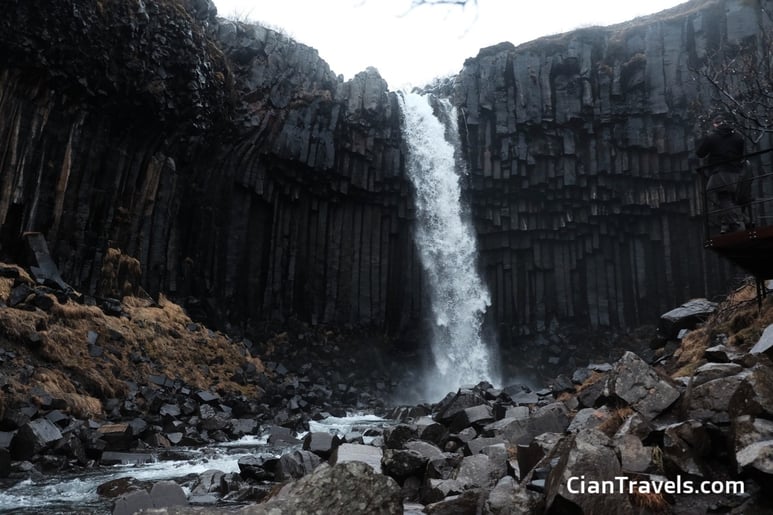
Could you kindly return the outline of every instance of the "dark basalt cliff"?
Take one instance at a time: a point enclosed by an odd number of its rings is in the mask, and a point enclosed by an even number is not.
[[[493,294],[493,316],[503,334],[522,333],[570,318],[593,327],[629,327],[648,323],[662,312],[692,296],[716,293],[735,272],[703,250],[700,186],[694,156],[695,141],[706,128],[698,124],[696,106],[708,106],[716,93],[696,71],[720,49],[745,44],[752,50],[763,51],[761,32],[770,30],[770,20],[758,2],[706,1],[688,3],[669,11],[609,28],[589,28],[543,39],[515,48],[506,44],[482,50],[476,58],[468,60],[457,79],[454,98],[461,109],[471,173],[469,188],[487,282]],[[768,139],[748,148],[769,148]]]
[[[411,190],[404,171],[398,100],[373,68],[346,82],[334,75],[316,51],[270,29],[219,19],[208,0],[100,1],[4,0],[0,31],[0,216],[3,252],[22,260],[21,233],[42,231],[67,281],[83,290],[98,291],[102,258],[112,246],[140,260],[144,286],[150,293],[166,292],[212,324],[245,326],[263,320],[296,317],[312,323],[367,324],[391,331],[405,330],[421,318],[422,274],[413,246]],[[653,321],[658,314],[689,297],[723,290],[733,270],[704,252],[695,177],[690,159],[695,137],[692,101],[710,94],[689,71],[721,42],[755,38],[763,22],[758,2],[698,1],[686,8],[619,27],[581,30],[517,47],[500,44],[467,61],[453,85],[470,169],[464,187],[480,239],[482,267],[494,301],[489,316],[506,338],[568,319],[587,327],[628,327]]]
[[[43,231],[66,279],[77,287],[93,291],[98,286],[102,259],[109,245],[141,260],[144,288],[188,300],[188,308],[219,326],[294,315],[313,322],[405,325],[416,307],[419,278],[409,231],[410,192],[401,173],[400,124],[396,98],[375,70],[367,70],[346,83],[334,75],[316,51],[269,29],[216,19],[208,1],[88,2],[6,1],[0,34],[2,73],[0,77],[0,209],[4,252],[19,254],[20,236],[25,231]]]

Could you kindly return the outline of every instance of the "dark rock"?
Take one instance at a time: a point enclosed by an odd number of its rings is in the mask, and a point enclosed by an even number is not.
[[[609,420],[612,414],[606,406],[602,406],[599,408],[584,408],[577,412],[566,430],[569,432],[576,432],[585,429],[591,429],[599,427],[600,425]]]
[[[25,460],[30,458],[44,450],[49,448],[62,439],[62,434],[57,426],[45,418],[38,418],[21,426],[15,434],[10,445],[10,452],[14,460]]]
[[[416,476],[423,475],[424,470],[429,459],[416,450],[400,449],[384,449],[381,465],[383,473],[394,478],[400,483],[410,476]]]
[[[297,444],[302,442],[294,437],[291,429],[274,425],[269,428],[268,433],[269,431],[268,443],[273,445],[288,444]]]
[[[463,493],[465,489],[463,484],[454,479],[428,479],[420,492],[420,499],[425,504],[430,504],[442,501],[443,499]]]
[[[423,441],[417,441],[415,440],[413,441],[406,442],[405,447],[406,449],[416,451],[422,456],[429,459],[441,456],[443,452],[439,447],[429,442]]]
[[[434,444],[441,448],[450,434],[447,427],[435,421],[429,417],[422,417],[416,421],[417,434],[420,439]]]
[[[196,397],[199,402],[206,404],[212,404],[220,401],[220,397],[216,394],[208,391],[200,391],[196,393]]]
[[[494,421],[493,411],[490,405],[483,404],[463,409],[454,415],[449,425],[450,432],[458,432],[470,426],[476,425],[480,427],[490,422]]]
[[[712,452],[712,444],[710,436],[703,424],[696,420],[692,420],[683,423],[679,423],[668,426],[664,429],[662,450],[664,467],[678,474],[686,474],[698,477],[706,476],[708,472],[706,461],[707,456]]]
[[[245,515],[267,515],[271,513],[339,513],[342,507],[346,507],[347,513],[358,513],[378,515],[395,515],[403,513],[401,489],[393,479],[374,472],[373,468],[364,463],[356,462],[347,462],[319,469],[312,474],[305,476],[281,491],[277,496],[260,505],[248,506],[241,511]]]
[[[11,472],[11,456],[9,451],[5,448],[0,448],[0,478],[5,478],[9,476]]]
[[[133,515],[144,510],[154,508],[153,502],[149,493],[145,490],[137,490],[121,496],[115,501],[112,512],[112,515]]]
[[[25,283],[21,283],[12,289],[8,298],[7,303],[10,307],[16,307],[20,304],[27,301],[27,298],[34,294],[34,290],[30,286]]]
[[[198,496],[213,493],[224,494],[224,481],[225,473],[219,470],[210,469],[205,471],[198,476],[191,488],[191,495]]]
[[[256,433],[258,426],[258,422],[253,418],[245,418],[241,419],[231,419],[229,427],[229,432],[232,437],[237,438],[247,435],[252,435]]]
[[[757,364],[748,373],[743,375],[743,380],[730,398],[728,403],[729,416],[733,418],[745,414],[773,419],[773,368],[763,364]]]
[[[666,313],[661,315],[658,327],[658,333],[661,338],[668,339],[674,339],[681,329],[694,329],[700,323],[706,320],[712,313],[716,311],[717,304],[706,299],[693,299]]]
[[[507,476],[502,478],[490,492],[485,504],[485,513],[492,515],[516,515],[530,513],[539,513],[541,500],[539,494],[520,485],[511,477]]]
[[[477,392],[472,390],[461,389],[454,394],[448,394],[438,405],[438,412],[434,419],[446,424],[450,423],[457,414],[468,408],[481,405],[487,405],[485,398]]]
[[[693,379],[693,387],[695,387],[715,379],[723,378],[739,374],[744,369],[741,365],[734,363],[706,363],[696,369]]]
[[[504,474],[501,467],[496,464],[488,455],[482,454],[477,454],[470,456],[464,457],[452,477],[462,484],[466,489],[475,488],[491,488]]]
[[[384,429],[384,443],[387,448],[396,449],[404,448],[405,443],[410,440],[418,438],[417,427],[409,424],[398,424]]]
[[[159,481],[152,486],[150,494],[154,508],[163,508],[175,506],[183,506],[189,504],[185,493],[180,485],[172,481]]]
[[[729,413],[732,398],[738,394],[744,379],[741,375],[737,375],[711,380],[694,387],[689,401],[688,412],[690,417],[701,420],[708,420],[717,423],[728,423],[730,419]]]
[[[626,473],[631,472],[655,472],[653,458],[653,447],[645,446],[639,438],[631,434],[626,434],[614,440],[617,451],[620,458],[622,471]]]
[[[361,462],[370,466],[376,473],[382,473],[381,463],[382,463],[383,452],[380,448],[368,445],[352,444],[345,443],[336,447],[329,460],[331,465],[353,462]]]
[[[133,441],[133,435],[131,426],[127,423],[118,423],[116,424],[103,424],[97,431],[100,437],[106,444],[105,449],[111,451],[124,451],[130,448]]]
[[[582,431],[568,438],[566,450],[550,473],[546,486],[546,513],[554,514],[573,513],[613,513],[622,515],[635,513],[625,492],[613,492],[602,495],[589,495],[585,493],[578,493],[580,478],[597,481],[614,478],[621,475],[620,463],[608,437],[594,429]],[[571,478],[575,483],[570,483]]]
[[[500,437],[479,437],[468,441],[465,443],[466,453],[468,455],[472,455],[480,453],[482,450],[491,445],[504,444],[505,442],[504,438]]]
[[[626,352],[617,363],[609,382],[610,389],[612,393],[629,404],[646,419],[650,420],[661,413],[678,399],[680,394],[678,390],[657,374],[655,370],[637,356],[631,352]]]
[[[103,497],[110,498],[114,498],[125,495],[131,492],[144,489],[148,486],[146,483],[131,477],[123,477],[114,479],[101,484],[97,487],[97,494]]]
[[[484,428],[484,435],[489,436],[500,437],[513,444],[529,444],[533,438],[543,433],[565,431],[570,422],[567,410],[563,403],[557,402],[539,408],[529,418],[521,419],[507,418],[490,424]]]
[[[746,468],[752,468],[764,473],[773,475],[773,421],[746,415],[734,418],[732,429],[734,453],[738,473],[742,472]]]
[[[259,481],[269,481],[274,480],[276,468],[280,458],[272,454],[260,453],[260,454],[241,457],[238,461],[240,473],[244,478]]]
[[[278,481],[284,481],[290,479],[297,479],[311,473],[323,461],[318,455],[312,452],[304,450],[297,450],[283,455],[282,455],[275,469],[275,479]]]
[[[481,502],[481,497],[484,493],[479,489],[473,489],[464,491],[458,495],[449,496],[444,499],[434,503],[430,504],[425,507],[425,513],[435,515],[447,515],[467,513],[476,513]]]
[[[303,438],[303,449],[314,453],[324,459],[328,459],[333,451],[341,442],[339,438],[329,433],[321,432],[310,432]]]
[[[443,453],[441,456],[430,458],[427,464],[426,477],[429,479],[441,479],[443,480],[450,479],[461,462],[463,458],[463,456],[457,453]]]

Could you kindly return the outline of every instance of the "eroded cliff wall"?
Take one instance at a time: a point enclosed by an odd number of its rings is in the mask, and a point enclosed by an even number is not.
[[[30,230],[44,233],[66,279],[79,288],[96,291],[103,256],[109,245],[141,260],[144,286],[153,294],[163,291],[187,302],[189,309],[218,325],[297,316],[307,321],[404,326],[417,310],[419,275],[409,230],[410,193],[401,174],[400,121],[395,97],[375,70],[367,70],[348,82],[334,75],[316,51],[272,30],[219,19],[209,1],[189,0],[66,2],[38,0],[6,3],[1,28],[0,123],[0,219],[3,223],[3,251],[20,257],[19,235]]]
[[[22,259],[21,233],[42,231],[67,280],[80,289],[98,292],[102,258],[111,246],[141,260],[144,287],[151,293],[166,292],[218,327],[294,317],[310,322],[368,324],[395,332],[415,325],[422,315],[422,275],[412,240],[412,193],[405,177],[397,99],[373,68],[346,82],[334,74],[316,51],[272,30],[217,18],[209,0],[102,1],[4,0],[0,28],[0,212],[2,251]],[[696,134],[692,101],[711,93],[695,81],[690,69],[722,42],[753,39],[764,27],[759,2],[706,0],[674,13],[606,29],[585,29],[515,47],[507,44],[488,49],[466,62],[453,87],[470,168],[464,187],[480,239],[483,267],[493,299],[489,322],[505,338],[544,329],[554,321],[571,320],[581,326],[616,327],[651,323],[659,313],[690,297],[723,290],[734,271],[703,250],[699,202],[690,158]]]
[[[590,327],[630,327],[652,323],[661,314],[691,297],[716,294],[729,286],[736,271],[705,250],[700,188],[694,155],[695,141],[707,129],[696,122],[716,93],[697,71],[721,49],[743,44],[765,55],[761,33],[770,30],[769,1],[702,1],[610,28],[588,28],[535,41],[516,48],[507,43],[486,49],[465,63],[455,86],[455,102],[460,107],[470,169],[468,192],[480,242],[482,264],[494,300],[490,318],[505,336],[543,330],[553,322],[573,320]],[[764,139],[747,149],[769,148],[770,140]]]

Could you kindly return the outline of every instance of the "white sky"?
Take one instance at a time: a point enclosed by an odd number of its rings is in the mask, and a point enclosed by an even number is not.
[[[274,28],[280,28],[296,40],[315,48],[336,74],[342,74],[347,80],[370,65],[374,66],[387,81],[391,90],[424,85],[435,77],[458,73],[465,59],[477,55],[479,49],[505,41],[518,45],[546,35],[556,34],[587,26],[615,24],[677,5],[686,0],[476,0],[470,0],[465,7],[449,5],[421,6],[411,9],[412,0],[213,0],[220,16],[256,21]]]

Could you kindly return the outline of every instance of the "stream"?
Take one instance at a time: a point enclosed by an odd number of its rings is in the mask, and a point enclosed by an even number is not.
[[[111,513],[114,500],[102,497],[97,493],[97,488],[106,482],[125,477],[130,477],[142,481],[154,482],[164,480],[175,480],[214,469],[227,473],[239,473],[239,458],[257,453],[268,452],[280,455],[301,448],[301,444],[277,446],[268,444],[268,434],[257,436],[248,436],[232,442],[214,444],[200,448],[173,448],[173,454],[186,459],[159,460],[147,463],[118,465],[109,467],[98,467],[88,471],[76,474],[46,475],[38,479],[27,479],[22,481],[0,480],[0,514],[69,514],[85,514],[102,515]],[[311,432],[329,432],[342,437],[352,432],[363,433],[369,429],[382,428],[394,422],[373,415],[363,414],[353,414],[346,417],[333,417],[309,423]],[[296,437],[301,441],[307,433],[300,433]],[[364,437],[364,443],[370,443],[372,438]]]

